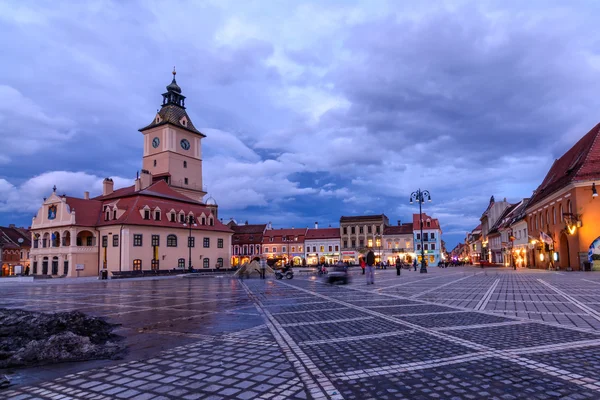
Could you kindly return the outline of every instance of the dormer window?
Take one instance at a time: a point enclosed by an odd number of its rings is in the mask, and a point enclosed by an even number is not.
[[[105,221],[108,221],[110,218],[110,212],[107,210],[105,214]]]
[[[180,213],[179,218],[181,223],[184,223],[185,221],[185,215],[182,213]]]
[[[113,219],[116,220],[117,218],[117,209],[114,209],[113,212]]]
[[[203,216],[201,220],[202,221],[202,225],[206,225],[206,218]]]
[[[155,211],[155,220],[160,221],[161,219],[161,215],[160,211]]]
[[[186,117],[184,117],[186,116],[182,117],[180,121],[181,125],[185,126],[186,128],[187,126],[187,122],[188,122]]]
[[[210,218],[209,221],[209,225],[211,226],[215,225],[214,224],[213,218]]]
[[[145,220],[149,220],[150,218],[150,210],[144,210],[144,218]]]
[[[157,124],[161,122],[161,118],[160,115],[157,114],[156,118],[155,119],[155,123]]]

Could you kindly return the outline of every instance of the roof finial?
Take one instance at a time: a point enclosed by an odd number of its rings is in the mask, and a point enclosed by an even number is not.
[[[56,188],[57,189],[55,184],[53,187],[53,192],[56,192]]]
[[[174,66],[172,74],[175,76],[176,75],[176,71],[175,66]]]

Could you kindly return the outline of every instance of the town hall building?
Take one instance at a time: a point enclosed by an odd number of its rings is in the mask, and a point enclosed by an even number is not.
[[[71,276],[97,276],[102,269],[111,272],[194,268],[199,269],[229,268],[232,230],[218,220],[218,206],[212,197],[204,201],[206,193],[203,185],[201,140],[206,136],[195,127],[186,111],[185,100],[177,83],[173,72],[173,78],[163,96],[162,106],[148,125],[139,130],[143,135],[143,167],[133,185],[115,190],[112,179],[106,178],[103,183],[103,193],[91,199],[87,191],[82,198],[56,194],[56,187],[44,202],[33,219],[31,227],[32,242],[30,256],[31,272],[36,275]]]

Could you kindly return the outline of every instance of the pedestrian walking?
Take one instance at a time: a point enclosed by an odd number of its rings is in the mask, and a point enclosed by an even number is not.
[[[395,261],[395,264],[397,272],[397,276],[400,276],[401,274],[401,261],[399,257],[398,255]]]
[[[365,275],[366,261],[365,263],[364,257],[360,257],[359,260],[359,264],[362,270],[362,274]]]
[[[417,261],[415,258],[413,262],[414,271],[418,270],[417,269]]]
[[[373,251],[369,250],[366,257],[366,276],[367,284],[374,284],[375,261],[375,256]]]
[[[261,277],[262,279],[266,279],[266,260],[263,258],[264,259],[260,259]]]

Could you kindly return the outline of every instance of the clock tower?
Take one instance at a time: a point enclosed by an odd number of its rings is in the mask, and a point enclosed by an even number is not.
[[[202,179],[202,163],[201,140],[206,136],[195,128],[185,109],[185,99],[175,79],[176,73],[174,68],[172,82],[166,87],[167,92],[162,94],[163,98],[162,106],[150,124],[139,130],[144,136],[143,169],[149,172],[152,176],[153,181],[164,180],[175,190],[195,200],[202,202],[205,194]]]

